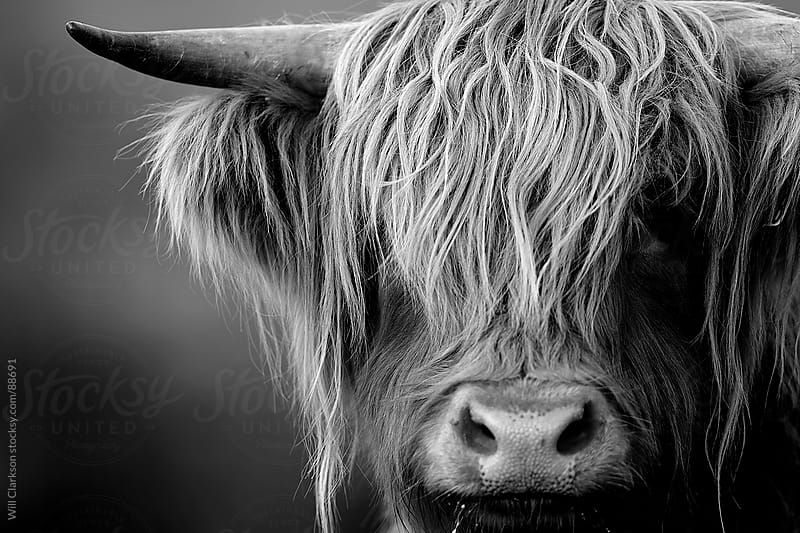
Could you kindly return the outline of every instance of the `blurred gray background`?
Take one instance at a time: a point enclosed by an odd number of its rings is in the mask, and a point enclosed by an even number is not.
[[[228,302],[219,301],[192,279],[183,262],[157,249],[148,200],[139,195],[143,179],[136,171],[137,160],[114,158],[117,151],[141,135],[135,126],[119,127],[142,114],[148,106],[203,92],[199,89],[152,80],[102,61],[73,43],[62,29],[70,18],[116,29],[143,30],[239,25],[266,20],[341,20],[376,8],[377,0],[225,0],[66,0],[58,2],[5,2],[0,13],[0,173],[0,354],[4,360],[17,359],[18,394],[17,519],[6,523],[23,532],[132,532],[285,533],[312,531],[314,503],[301,479],[305,457],[291,418],[253,366],[243,323]],[[340,507],[343,532],[371,531],[376,517],[369,486],[357,475]],[[798,0],[784,0],[780,6],[799,11]],[[9,458],[5,452],[0,462],[5,479]]]

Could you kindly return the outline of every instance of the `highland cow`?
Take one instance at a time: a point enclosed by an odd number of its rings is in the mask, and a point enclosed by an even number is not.
[[[273,375],[287,375],[308,431],[320,526],[335,530],[333,498],[356,462],[369,473],[385,505],[384,531],[440,533],[548,531],[619,532],[800,532],[798,301],[800,289],[800,66],[793,55],[800,42],[800,20],[785,12],[755,4],[650,0],[417,0],[394,4],[349,23],[122,34],[71,22],[67,29],[77,40],[100,55],[160,78],[228,90],[178,103],[152,116],[155,123],[141,145],[161,218],[207,279],[239,293],[259,324],[259,341]]]

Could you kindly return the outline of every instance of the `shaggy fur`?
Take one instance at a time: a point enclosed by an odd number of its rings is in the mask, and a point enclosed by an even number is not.
[[[391,512],[406,527],[431,531],[453,527],[451,503],[422,487],[420,443],[449,389],[463,381],[510,379],[545,370],[557,376],[566,369],[611,394],[635,439],[631,462],[635,477],[615,487],[643,505],[623,520],[578,518],[570,527],[608,530],[747,531],[759,512],[771,512],[770,531],[796,531],[796,425],[800,380],[796,312],[800,281],[797,202],[800,198],[800,71],[790,64],[759,80],[739,77],[736,43],[725,40],[716,22],[724,18],[789,16],[752,4],[643,0],[421,0],[390,5],[364,19],[341,53],[327,97],[322,103],[275,82],[238,92],[182,102],[159,114],[143,148],[160,212],[175,236],[218,287],[231,283],[254,311],[271,372],[290,375],[292,392],[307,423],[320,522],[325,532],[334,528],[333,497],[357,454],[363,454]]]

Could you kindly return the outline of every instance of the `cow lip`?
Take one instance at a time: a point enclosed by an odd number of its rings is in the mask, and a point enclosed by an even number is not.
[[[458,497],[449,495],[448,500],[457,514],[461,514],[467,522],[481,526],[480,531],[485,527],[492,531],[500,531],[512,533],[519,531],[530,531],[532,526],[538,531],[556,532],[567,531],[595,532],[600,531],[617,533],[617,529],[608,524],[604,511],[605,498],[594,495],[575,496],[549,493],[509,493],[503,494]]]
[[[542,513],[550,515],[567,515],[580,513],[582,508],[593,506],[591,500],[580,497],[541,493],[533,493],[529,494],[506,494],[463,498],[459,500],[460,504],[472,507],[482,515],[492,515],[507,516],[512,513],[524,516],[536,515],[536,513]]]

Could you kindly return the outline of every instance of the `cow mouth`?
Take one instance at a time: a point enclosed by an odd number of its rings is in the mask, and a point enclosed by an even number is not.
[[[426,530],[445,531],[449,533],[518,533],[534,531],[545,533],[626,533],[631,530],[618,519],[619,513],[612,510],[617,506],[606,496],[595,495],[577,496],[566,496],[550,494],[500,494],[502,495],[461,497],[452,495],[431,496],[437,507],[436,527],[429,526]]]

